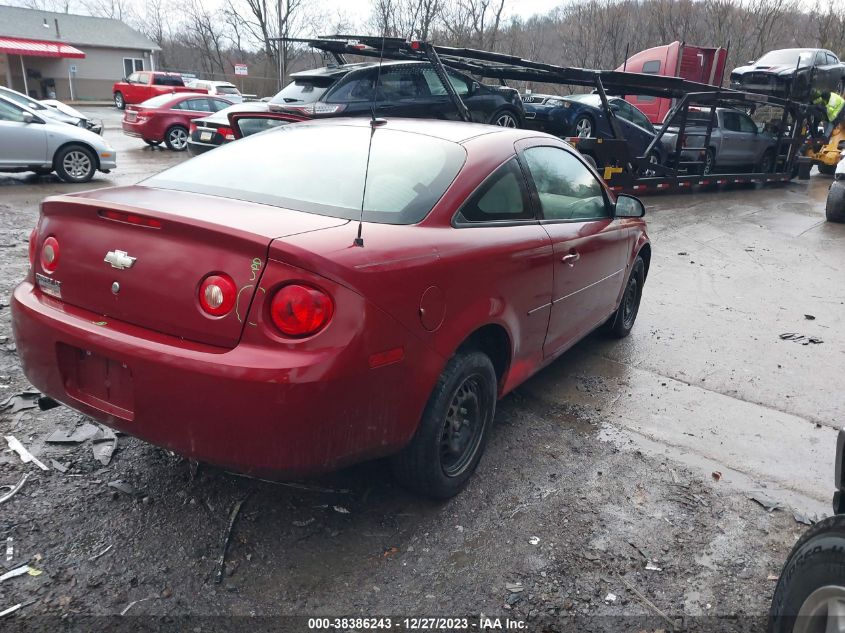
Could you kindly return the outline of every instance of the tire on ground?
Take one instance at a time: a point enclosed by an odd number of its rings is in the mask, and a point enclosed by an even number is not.
[[[497,380],[495,370],[488,356],[482,352],[474,350],[459,350],[449,361],[439,378],[427,403],[418,427],[410,443],[398,454],[391,458],[391,465],[397,481],[406,488],[423,495],[440,499],[450,498],[462,490],[477,467],[485,447],[494,416],[497,397]],[[478,435],[472,434],[456,470],[450,474],[446,472],[448,465],[444,464],[443,447],[450,419],[454,420],[456,410],[468,419],[475,417],[479,427]],[[477,404],[477,416],[467,415],[467,409],[472,408],[472,398],[469,407],[462,407],[469,401],[460,399],[468,384],[472,384]]]
[[[829,188],[826,204],[826,219],[831,222],[845,223],[845,182],[841,181],[834,181]]]
[[[768,629],[768,633],[792,633],[798,616],[802,608],[809,609],[813,603],[817,601],[820,594],[815,592],[823,587],[840,588],[845,596],[845,576],[842,571],[845,567],[845,515],[837,515],[821,521],[808,530],[794,546],[780,574],[770,607]],[[824,622],[819,622],[820,628],[811,627],[806,630],[825,630]]]
[[[610,335],[617,338],[624,338],[630,333],[636,320],[641,300],[645,277],[645,265],[643,259],[638,255],[633,264],[618,308],[605,323],[605,328]]]
[[[71,144],[60,149],[56,154],[54,158],[54,168],[56,173],[63,181],[71,183],[82,183],[90,181],[97,171],[97,158],[94,152],[87,147],[77,144]],[[67,158],[74,153],[78,153],[81,162],[83,156],[87,159],[88,165],[88,169],[83,172],[75,173],[69,171],[65,163]]]

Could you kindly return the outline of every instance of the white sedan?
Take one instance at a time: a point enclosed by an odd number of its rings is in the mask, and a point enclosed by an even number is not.
[[[116,167],[116,151],[101,136],[81,127],[71,126],[47,117],[42,117],[34,111],[0,95],[0,172],[22,172],[31,171],[43,176],[54,171],[64,182],[81,183],[90,181],[97,171],[107,173]]]

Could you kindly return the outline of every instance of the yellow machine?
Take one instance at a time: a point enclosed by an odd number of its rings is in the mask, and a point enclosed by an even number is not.
[[[820,173],[827,175],[833,175],[837,165],[841,159],[841,153],[845,146],[845,124],[840,124],[832,132],[829,142],[822,145],[820,140],[818,143],[810,143],[806,150],[804,155],[808,158],[817,166]]]

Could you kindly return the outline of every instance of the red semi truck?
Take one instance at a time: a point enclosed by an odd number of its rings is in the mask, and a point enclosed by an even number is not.
[[[142,103],[148,99],[159,95],[180,92],[207,93],[207,89],[195,89],[186,87],[181,75],[177,73],[149,71],[140,71],[132,73],[129,77],[113,84],[113,93],[114,105],[119,109],[123,109],[128,104]]]
[[[673,76],[696,82],[713,85],[722,85],[727,55],[727,50],[721,47],[715,48],[692,46],[676,41],[667,45],[655,47],[640,52],[627,59],[625,64],[615,70],[665,76]],[[660,124],[672,106],[672,100],[644,95],[628,95],[624,98],[637,107],[655,124]]]

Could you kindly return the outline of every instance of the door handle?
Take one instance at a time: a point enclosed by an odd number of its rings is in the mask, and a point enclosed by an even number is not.
[[[580,253],[572,252],[562,257],[561,260],[562,263],[569,264],[571,267],[574,263],[580,259]]]

